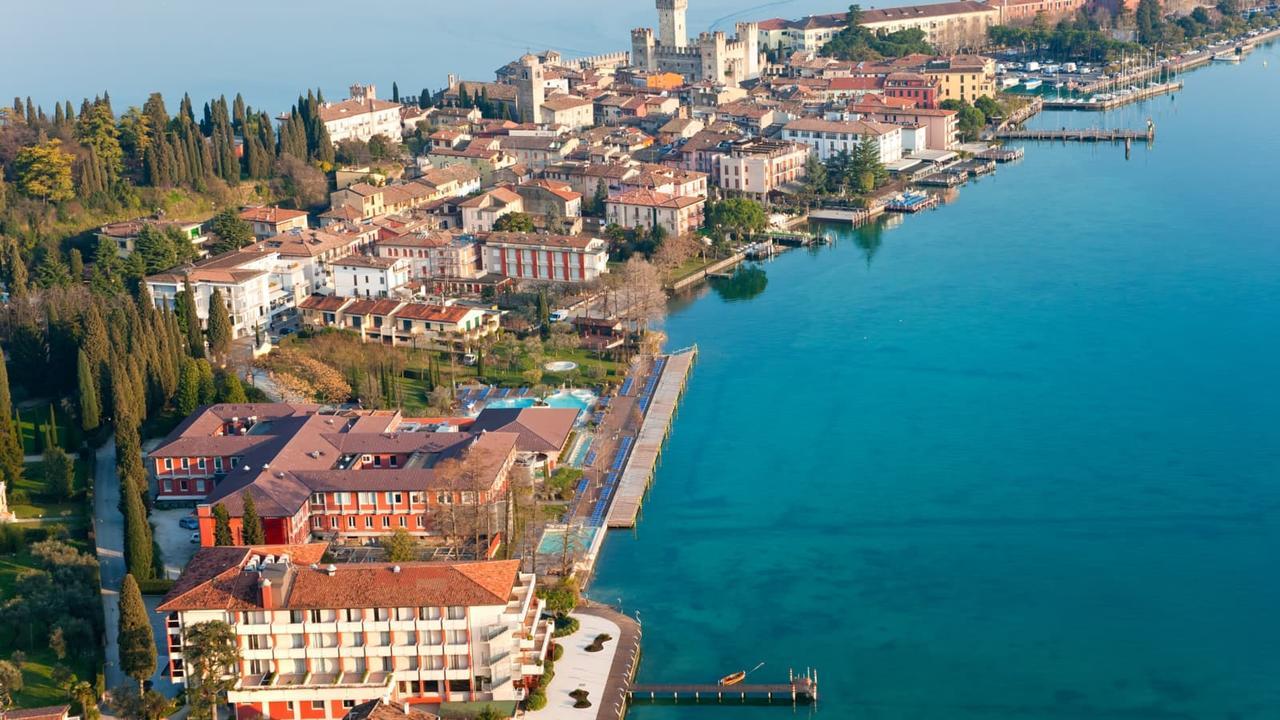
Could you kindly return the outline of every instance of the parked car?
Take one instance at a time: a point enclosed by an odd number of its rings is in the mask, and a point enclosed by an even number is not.
[[[179,524],[181,528],[195,530],[199,528],[199,523],[196,517],[192,515],[186,515],[180,519]]]
[[[201,540],[199,532],[192,532],[190,538],[190,544],[199,544]]]
[[[551,322],[562,322],[568,320],[570,316],[569,310],[560,309],[550,313],[549,318]]]

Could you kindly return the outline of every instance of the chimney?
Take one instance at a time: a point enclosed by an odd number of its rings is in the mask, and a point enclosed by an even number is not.
[[[325,574],[331,577],[335,575],[337,569],[335,564],[329,564],[325,569]]]
[[[267,577],[261,577],[258,584],[260,593],[260,603],[263,609],[268,610],[274,609],[274,602],[272,590],[272,583]]]

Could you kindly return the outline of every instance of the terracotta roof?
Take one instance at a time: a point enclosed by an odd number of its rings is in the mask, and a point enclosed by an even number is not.
[[[505,188],[499,187],[459,203],[459,207],[464,208],[482,208],[494,206],[494,204],[507,205],[521,201],[520,196],[514,192]]]
[[[542,246],[579,249],[586,249],[594,242],[599,242],[597,238],[587,235],[565,235],[545,233],[491,232],[483,236],[486,242],[493,244],[508,244],[528,246]]]
[[[360,241],[360,237],[346,233],[340,234],[323,230],[310,229],[300,230],[296,229],[264,239],[259,245],[269,251],[275,251],[285,256],[300,257],[313,257],[329,251],[348,247]]]
[[[572,190],[572,187],[566,183],[552,180],[542,179],[538,179],[523,184],[519,187],[540,188],[545,190],[565,201],[570,202],[581,198],[582,194]]]
[[[56,720],[67,716],[70,711],[70,705],[58,705],[23,709],[13,709],[0,712],[0,720]]]
[[[254,222],[277,224],[302,217],[303,219],[309,214],[305,211],[274,207],[250,207],[241,211],[240,218],[247,221]]]
[[[159,612],[205,609],[214,610],[251,610],[260,607],[256,573],[242,570],[245,564],[252,556],[288,555],[292,564],[319,563],[327,547],[326,543],[309,543],[298,545],[279,545],[216,547],[202,547],[189,562],[178,579],[157,608]]]
[[[652,207],[674,208],[679,209],[701,204],[705,202],[704,198],[696,197],[678,196],[646,189],[637,189],[609,198],[606,202],[611,203]]]
[[[861,24],[866,25],[875,23],[890,22],[972,13],[998,13],[997,7],[978,2],[964,0],[957,2],[947,2],[885,8],[864,8],[861,12]]]
[[[405,705],[380,699],[376,699],[353,706],[341,720],[438,720],[439,716],[432,713],[416,710],[410,710]]]
[[[309,296],[297,306],[301,309],[308,309],[322,311],[337,311],[352,299],[344,297],[338,296],[314,295]]]
[[[350,563],[336,566],[336,572],[330,576],[326,570],[298,567],[283,607],[303,609],[322,608],[363,608],[441,606],[481,606],[506,605],[517,579],[519,560],[451,563],[402,563],[398,565],[378,563]]]
[[[897,128],[894,126],[875,122],[855,120],[849,121],[831,121],[815,118],[800,118],[786,124],[785,129],[795,131],[841,133],[848,133],[858,135],[872,134],[881,135],[891,132]]]
[[[389,315],[401,305],[403,301],[387,299],[373,299],[369,298],[363,299],[358,298],[345,308],[343,312],[347,315]]]
[[[592,101],[584,98],[570,95],[557,95],[546,98],[540,107],[549,109],[555,112],[564,111],[593,105]]]
[[[358,267],[386,270],[401,262],[401,258],[359,255],[351,255],[331,263],[335,266]]]
[[[530,407],[518,409],[507,409],[487,408],[481,412],[469,429],[472,432],[509,432],[518,434],[517,447],[520,451],[555,453],[561,452],[573,429],[579,410],[570,408]]]
[[[396,319],[405,319],[455,324],[464,320],[469,312],[468,308],[454,305],[450,306],[433,305],[429,304],[414,303],[406,305],[395,313]]]
[[[362,101],[353,99],[321,105],[319,109],[319,115],[322,121],[328,123],[348,117],[385,110],[397,109],[401,106],[397,103],[375,99]]]

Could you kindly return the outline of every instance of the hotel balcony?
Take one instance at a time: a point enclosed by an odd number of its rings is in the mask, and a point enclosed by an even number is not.
[[[385,672],[368,672],[364,673],[346,672],[345,673],[265,674],[242,676],[228,692],[228,703],[273,701],[369,699],[393,690],[395,685],[394,673]]]

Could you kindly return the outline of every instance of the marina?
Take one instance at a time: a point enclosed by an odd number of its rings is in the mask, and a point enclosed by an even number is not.
[[[1006,130],[997,132],[996,137],[1003,139],[1013,139],[1047,141],[1104,142],[1121,142],[1138,140],[1153,141],[1155,134],[1153,126],[1146,130],[1090,128],[1032,129]]]

